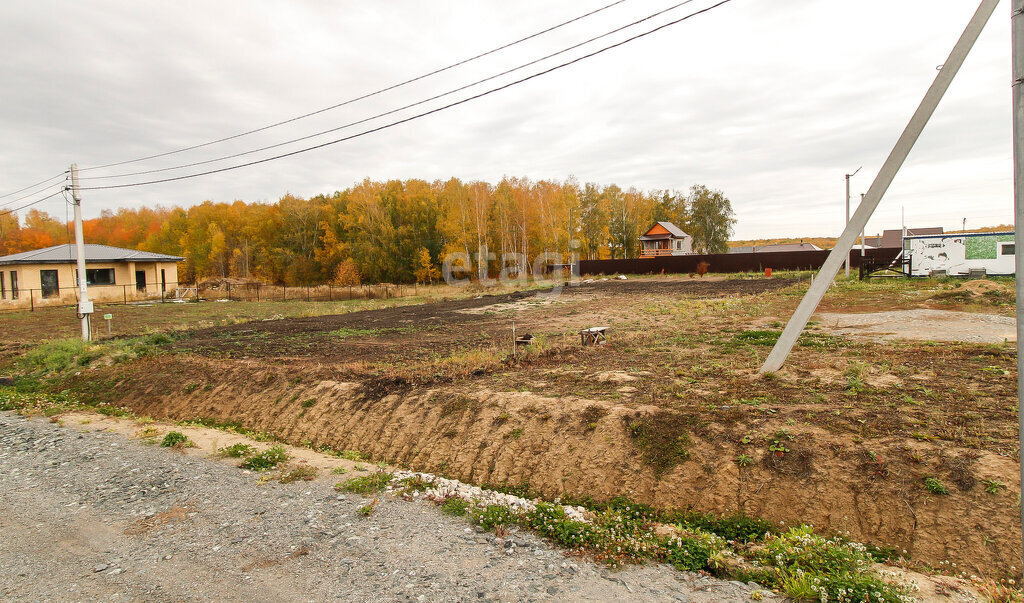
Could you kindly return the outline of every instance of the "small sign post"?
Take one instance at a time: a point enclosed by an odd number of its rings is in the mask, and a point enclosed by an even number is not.
[[[108,337],[112,335],[112,330],[111,323],[113,316],[114,315],[107,313],[109,314],[104,314],[103,318],[107,321],[108,329]]]

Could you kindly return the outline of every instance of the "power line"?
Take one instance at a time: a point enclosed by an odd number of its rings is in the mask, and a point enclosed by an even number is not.
[[[493,49],[393,85],[311,112],[261,127],[211,141],[174,150],[134,159],[90,167],[80,168],[79,172],[118,166],[176,154],[209,146],[253,134],[313,116],[372,97],[433,76],[498,52],[566,26],[611,8],[628,0],[617,0],[599,8]]]
[[[30,193],[6,202],[0,203],[0,207],[8,206],[28,198],[33,197],[57,186],[64,186],[64,182],[58,182],[41,188]]]
[[[29,189],[34,188],[41,185],[46,183],[59,177],[65,176],[67,173],[67,169],[61,173],[36,183],[14,191],[1,195],[0,194],[0,199],[20,193]]]
[[[101,180],[159,173],[214,163],[257,153],[310,139],[358,125],[442,98],[523,69],[625,30],[691,3],[696,0],[684,0],[679,3],[627,24],[542,57],[451,90],[407,105],[339,126],[304,136],[250,150],[206,160],[176,166],[105,176],[82,177],[81,180]]]
[[[65,189],[62,189],[47,196],[37,200],[13,209],[1,212],[0,211],[0,216],[11,214],[26,208],[37,204],[47,200],[62,193]]]
[[[715,4],[616,43],[523,78],[449,104],[355,134],[290,152],[232,166],[185,175],[155,180],[124,184],[87,187],[82,187],[78,190],[101,190],[125,188],[183,180],[201,176],[230,171],[296,155],[347,141],[413,121],[489,95],[550,73],[626,44],[715,9],[733,0],[721,0]]]

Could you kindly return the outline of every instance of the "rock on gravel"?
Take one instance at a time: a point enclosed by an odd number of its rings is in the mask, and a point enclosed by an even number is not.
[[[656,565],[613,571],[583,559],[570,557],[529,533],[512,533],[513,548],[492,535],[475,532],[466,520],[446,517],[429,504],[382,497],[373,515],[366,519],[355,512],[368,501],[358,496],[338,496],[328,481],[257,484],[256,477],[228,464],[152,446],[109,432],[82,432],[45,421],[0,412],[0,582],[0,599],[110,600],[115,598],[154,601],[226,599],[275,600],[473,601],[606,600],[748,601],[755,588]]]

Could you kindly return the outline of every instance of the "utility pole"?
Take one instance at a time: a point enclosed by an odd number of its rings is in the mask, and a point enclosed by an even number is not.
[[[1024,299],[1024,281],[1021,277],[1024,273],[1024,255],[1019,251],[1024,243],[1024,234],[1020,231],[1024,223],[1024,91],[1022,87],[1024,83],[1024,0],[1012,0],[1011,6],[1012,56],[1012,78],[1014,179],[1015,251],[1016,296],[1018,300]],[[1016,312],[1017,328],[1018,406],[1019,426],[1019,451],[1024,451],[1024,353],[1022,353],[1022,340],[1024,340],[1024,307],[1018,303]],[[1021,484],[1024,489],[1024,459],[1021,459]],[[1022,522],[1024,522],[1024,505],[1021,509]]]
[[[93,304],[88,297],[85,256],[85,249],[78,177],[78,169],[76,164],[72,164],[70,169],[72,193],[74,212],[77,259],[77,268],[79,288],[79,300],[78,313],[81,319],[82,333],[82,339],[87,342],[91,340],[91,315],[94,309]]]
[[[865,233],[866,225],[865,228],[862,228],[861,237],[861,250],[862,266],[863,264],[863,259],[865,256]],[[860,195],[861,199],[861,205],[863,205],[865,194],[861,193]]]
[[[760,370],[762,374],[776,371],[781,368],[842,265],[848,257],[858,232],[864,228],[900,169],[998,4],[998,0],[983,0],[961,36],[865,195],[864,203],[858,208],[824,263],[818,275],[800,303]],[[1024,223],[1024,169],[1019,162],[1016,168],[1017,217]],[[1024,162],[1024,114],[1019,97],[1015,95],[1015,118],[1020,120],[1020,134],[1015,137],[1019,160]],[[1015,75],[1014,95],[1021,94],[1019,87],[1024,81],[1024,58],[1016,48],[1014,52],[1015,64],[1019,59],[1021,76]],[[1024,49],[1024,17],[1015,9],[1015,40],[1020,32],[1020,47]],[[1018,323],[1018,334],[1024,336],[1024,313]],[[1024,267],[1019,253],[1016,257],[1018,267],[1024,275]],[[1024,295],[1024,282],[1018,281],[1018,293]],[[1015,6],[1024,6],[1024,0],[1013,0]],[[1019,372],[1019,378],[1024,387],[1024,377]],[[1024,412],[1020,417],[1024,423]],[[1018,312],[1024,310],[1018,305]]]
[[[846,193],[846,210],[844,227],[849,225],[850,217],[850,181],[851,177],[857,174],[863,167],[858,167],[852,174],[848,173],[845,175]],[[847,257],[844,261],[845,275],[849,279],[850,273],[849,258]]]
[[[962,229],[962,233],[966,233],[966,217],[963,218]]]

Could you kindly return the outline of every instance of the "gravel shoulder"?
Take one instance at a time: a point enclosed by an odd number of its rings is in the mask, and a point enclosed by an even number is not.
[[[333,491],[331,476],[293,484],[259,483],[258,476],[211,457],[202,447],[187,454],[146,444],[113,427],[96,429],[114,420],[68,420],[64,426],[41,418],[28,419],[12,413],[0,413],[0,590],[3,600],[129,600],[170,601],[211,599],[429,601],[474,600],[608,600],[749,601],[754,587],[655,565],[612,571],[587,560],[571,557],[530,534],[516,532],[504,539],[474,531],[467,521],[442,515],[433,505],[382,496],[373,515],[365,519],[355,512],[369,501]],[[214,431],[212,437],[231,444],[227,435]]]

